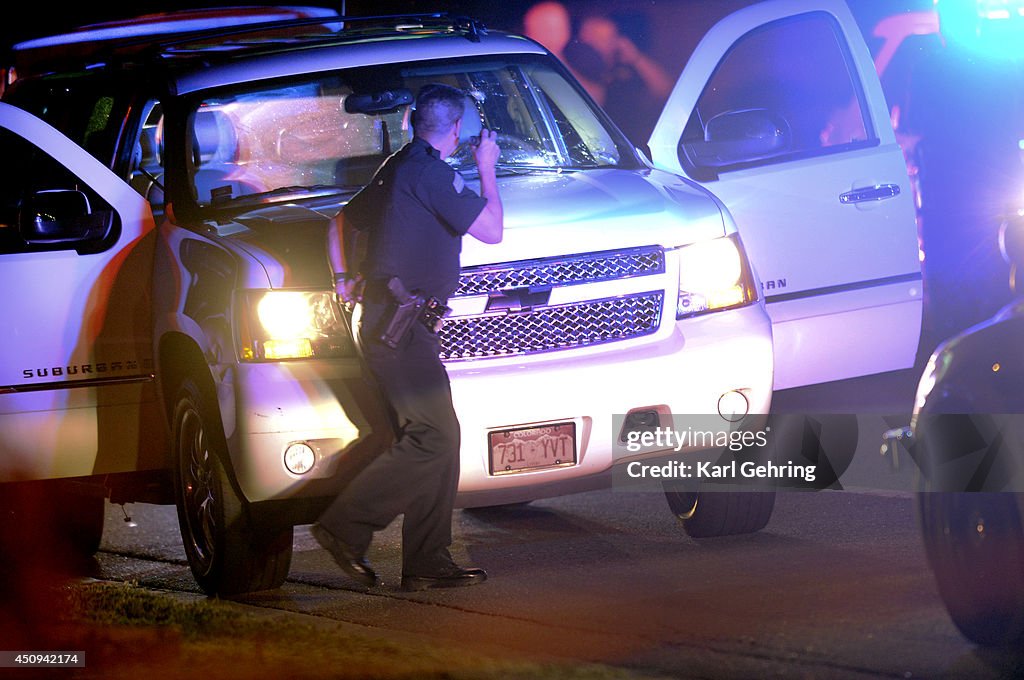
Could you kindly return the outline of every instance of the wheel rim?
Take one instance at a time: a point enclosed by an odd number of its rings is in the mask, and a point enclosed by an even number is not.
[[[183,414],[179,431],[179,455],[184,512],[188,526],[189,541],[194,555],[204,571],[208,571],[212,564],[215,552],[215,537],[217,532],[215,483],[210,450],[205,428],[200,414],[192,407]]]

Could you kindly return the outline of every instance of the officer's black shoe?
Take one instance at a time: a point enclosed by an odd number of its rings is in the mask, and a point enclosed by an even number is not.
[[[401,588],[406,591],[419,591],[437,588],[463,587],[483,583],[487,578],[487,573],[481,568],[464,568],[453,564],[451,567],[433,575],[409,575],[403,574],[401,581]]]
[[[322,547],[330,553],[335,561],[347,575],[366,587],[375,587],[381,583],[377,575],[365,559],[355,555],[349,546],[334,536],[319,524],[313,524],[310,528],[310,533]]]

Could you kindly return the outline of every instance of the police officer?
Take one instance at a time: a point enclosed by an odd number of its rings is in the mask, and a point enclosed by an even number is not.
[[[443,161],[458,149],[466,94],[457,88],[434,82],[418,92],[412,118],[414,138],[380,167],[369,185],[353,198],[338,217],[336,239],[331,258],[336,271],[358,260],[353,253],[365,247],[365,259],[357,266],[336,274],[336,288],[341,299],[360,301],[360,335],[364,356],[393,411],[396,433],[394,444],[359,473],[311,528],[311,533],[350,577],[367,586],[379,585],[379,579],[364,557],[373,535],[403,513],[402,589],[411,590],[472,585],[486,580],[486,571],[456,565],[450,554],[452,516],[459,475],[460,432],[446,371],[439,357],[440,342],[433,329],[416,322],[394,348],[380,340],[395,302],[387,284],[396,276],[408,291],[445,302],[457,287],[459,281],[461,238],[467,233],[486,243],[499,243],[503,233],[503,212],[494,170],[499,154],[494,132],[484,129],[473,151],[480,177],[480,195],[465,186],[462,177]]]

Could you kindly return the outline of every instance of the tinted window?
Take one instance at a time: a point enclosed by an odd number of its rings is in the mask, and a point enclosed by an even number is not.
[[[746,167],[788,159],[825,154],[848,145],[868,142],[873,135],[862,103],[862,96],[838,28],[828,15],[812,13],[766,25],[743,36],[723,58],[701,96],[685,131],[680,151],[684,166],[701,165],[692,155],[687,157],[685,143],[705,141],[710,121],[727,119],[739,112],[754,110],[764,113],[757,121],[771,122],[786,138],[779,148],[744,159],[738,158],[735,167]],[[716,129],[735,129],[737,134],[750,125],[723,125]]]
[[[109,167],[114,168],[116,147],[125,113],[123,102],[116,97],[113,87],[104,81],[94,78],[52,78],[17,83],[5,97],[5,101],[29,112],[53,126]]]

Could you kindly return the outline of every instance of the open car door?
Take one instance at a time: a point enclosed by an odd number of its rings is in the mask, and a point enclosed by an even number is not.
[[[868,49],[846,4],[836,0],[770,0],[738,10],[715,25],[699,43],[670,96],[649,142],[654,164],[659,167],[695,179],[719,197],[732,212],[760,279],[773,326],[776,360],[775,389],[781,389],[907,368],[914,364],[920,335],[923,293],[916,218],[904,158],[892,130],[884,97]]]
[[[163,460],[140,461],[141,443],[163,435],[159,420],[145,421],[156,400],[153,372],[151,280],[155,231],[149,203],[100,162],[48,124],[15,107],[0,102],[0,144],[5,154],[0,170],[0,317],[5,321],[0,354],[0,482],[87,476],[159,466]]]

